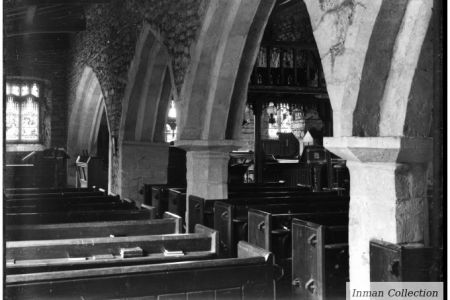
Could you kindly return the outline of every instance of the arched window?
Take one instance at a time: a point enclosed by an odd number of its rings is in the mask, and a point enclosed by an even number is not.
[[[165,135],[166,137],[166,142],[171,142],[176,140],[177,129],[176,122],[176,116],[177,114],[174,100],[170,100],[170,107],[168,111]]]
[[[40,142],[40,103],[39,99],[40,95],[40,86],[35,82],[22,83],[12,82],[7,82],[6,87],[6,94],[7,98],[6,105],[6,141],[13,143],[21,143]]]
[[[278,139],[278,132],[284,133],[288,133],[293,131],[291,127],[292,123],[292,116],[289,108],[289,104],[280,104],[276,107],[271,101],[267,109],[267,113],[269,116],[269,120],[268,135],[270,139]]]

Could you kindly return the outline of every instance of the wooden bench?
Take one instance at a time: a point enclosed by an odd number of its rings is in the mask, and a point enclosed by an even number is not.
[[[307,220],[293,219],[292,224],[292,292],[294,296],[303,299],[345,299],[346,293],[346,284],[349,280],[348,226],[348,216],[341,218],[318,217],[307,218]]]
[[[26,225],[7,226],[5,229],[5,241],[40,240],[69,239],[80,238],[103,237],[116,236],[114,237],[160,234],[176,234],[182,232],[181,224],[182,218],[168,212],[164,214],[163,219],[143,220],[108,221],[102,222],[68,223],[48,224]]]
[[[17,199],[36,198],[34,199],[49,198],[54,198],[75,197],[96,196],[106,196],[106,193],[101,191],[88,191],[82,192],[78,191],[74,191],[72,192],[67,192],[45,193],[32,193],[10,194],[6,194],[5,197],[8,200]]]
[[[184,217],[186,209],[186,187],[173,187],[162,185],[155,185],[151,187],[151,205],[154,206],[157,211],[157,216],[162,215],[164,211],[169,211]],[[247,184],[243,185],[229,185],[229,198],[250,197],[275,196],[286,196],[294,192],[303,192],[311,190],[306,187],[286,187],[278,185],[270,186],[264,186],[252,184]],[[193,224],[189,229],[191,232],[196,223],[191,223]]]
[[[5,254],[7,274],[24,274],[42,272],[69,270],[144,264],[202,259],[217,257],[218,245],[217,231],[198,225],[195,233],[185,234],[146,235],[138,236],[114,237],[98,237],[73,239],[51,240],[13,241],[6,242]],[[128,258],[126,249],[134,249]]]
[[[443,281],[442,263],[443,255],[443,249],[427,247],[420,243],[414,243],[396,244],[378,240],[372,240],[370,243],[370,278],[372,282],[436,282]]]
[[[75,204],[79,205],[84,203],[84,204],[104,202],[104,203],[119,202],[120,198],[117,196],[101,196],[83,196],[60,198],[32,198],[16,199],[12,199],[4,201],[4,207],[32,206],[36,206],[51,207],[57,205],[71,205]]]
[[[167,211],[184,217],[186,212],[186,189],[184,188],[169,188],[168,191],[167,207]],[[161,204],[162,209],[164,206],[165,208],[165,204]]]
[[[196,224],[202,224],[210,227],[214,226],[214,218],[213,214],[214,204],[215,201],[226,201],[227,199],[206,199],[191,195],[188,198],[189,215],[188,216],[188,232],[191,232]],[[315,193],[310,192],[303,188],[289,188],[282,190],[278,188],[274,190],[270,190],[269,188],[251,192],[229,192],[229,199],[234,199],[260,198],[279,197],[293,197],[307,195],[316,195],[320,194],[327,195],[336,195],[338,194],[333,192]]]
[[[111,210],[80,210],[74,211],[52,212],[26,213],[9,213],[5,214],[5,224],[8,226],[16,225],[35,224],[73,223],[84,222],[107,221],[136,220],[146,220],[154,218],[154,211],[153,207],[143,206],[141,208],[129,209],[130,208]]]
[[[279,273],[279,269],[274,265],[271,253],[267,251],[244,242],[240,242],[238,246],[238,257],[234,258],[179,262],[173,263],[79,270],[53,272],[19,275],[6,275],[5,299],[126,299],[130,298],[149,299],[225,299],[275,299],[275,293],[274,283]]]
[[[343,212],[327,211],[330,209],[328,206],[323,209],[318,209],[306,207],[285,205],[284,207],[267,207],[260,209],[256,209],[250,208],[248,212],[248,242],[272,252],[274,255],[276,263],[282,267],[284,271],[283,277],[277,284],[277,291],[281,291],[280,298],[290,296],[291,291],[292,259],[292,246],[291,231],[292,219],[296,218],[304,220],[327,220],[328,222],[335,219],[337,223],[348,222],[348,211],[343,208]],[[348,228],[346,225],[341,232],[336,233],[343,235],[343,239],[347,239]],[[306,212],[312,210],[316,212]]]
[[[308,195],[296,197],[281,197],[237,199],[232,199],[225,201],[215,201],[214,208],[214,228],[220,232],[220,239],[221,253],[226,256],[235,256],[236,250],[236,245],[239,240],[246,240],[248,236],[248,208],[262,208],[269,205],[273,207],[283,205],[283,204],[300,206],[305,212],[334,211],[348,211],[349,197],[347,196],[325,195],[321,194],[319,195]]]
[[[5,188],[4,190],[5,194],[26,194],[47,193],[51,193],[70,192],[87,192],[96,191],[99,189],[89,188]]]
[[[135,204],[130,202],[113,200],[110,202],[101,201],[97,202],[95,200],[89,203],[65,202],[64,201],[51,203],[51,205],[43,205],[39,203],[32,205],[25,205],[11,206],[5,207],[5,213],[34,213],[51,212],[66,211],[89,210],[101,210],[128,209],[132,209],[136,207]]]

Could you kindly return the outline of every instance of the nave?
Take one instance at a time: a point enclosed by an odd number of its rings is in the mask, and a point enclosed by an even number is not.
[[[370,290],[371,282],[445,281],[443,227],[446,222],[443,156],[442,31],[442,0],[377,1],[285,0],[8,0],[4,2],[4,108],[3,223],[5,242],[5,298],[12,299],[345,299],[347,281],[351,289]]]

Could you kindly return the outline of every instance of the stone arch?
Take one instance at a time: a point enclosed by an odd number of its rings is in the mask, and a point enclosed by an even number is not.
[[[160,36],[156,33],[147,25],[144,28],[136,47],[136,52],[129,70],[128,81],[122,106],[122,116],[119,134],[119,142],[125,142],[129,141],[140,142],[150,142],[161,141],[161,133],[157,132],[156,128],[161,129],[159,122],[166,122],[159,117],[158,112],[167,111],[169,103],[169,100],[172,95],[176,96],[171,61],[167,48],[164,45]]]
[[[419,94],[414,90],[413,82],[429,90],[430,84],[424,80],[427,73],[420,61],[429,46],[424,46],[433,3],[426,0],[339,0],[304,0],[309,14],[315,39],[320,55],[332,107],[334,138],[325,139],[325,146],[348,161],[352,179],[350,213],[350,281],[367,284],[370,280],[368,269],[368,247],[370,238],[384,238],[391,242],[415,242],[424,240],[425,223],[424,176],[423,164],[430,160],[430,142],[425,139],[405,139],[405,135],[421,136],[430,129],[409,128],[405,122],[414,113],[430,116],[431,105],[425,105],[427,93]],[[224,143],[224,139],[236,138],[236,128],[245,102],[248,81],[265,24],[274,4],[267,1],[216,1],[209,2],[198,41],[191,53],[191,61],[181,92],[180,145],[188,150],[188,193],[206,197],[226,197],[226,155],[215,157],[218,152],[228,152],[232,143]],[[203,175],[194,168],[202,163],[202,169],[219,170],[224,174],[214,174],[214,180]],[[203,184],[210,189],[205,191],[197,187]],[[416,108],[422,108],[426,112],[417,112]],[[382,216],[389,219],[381,224]],[[430,119],[424,118],[428,127]],[[195,157],[202,153],[202,160]],[[383,228],[389,226],[389,234]]]
[[[107,115],[107,110],[99,81],[92,68],[86,66],[82,74],[81,78],[76,90],[75,101],[72,107],[69,118],[67,149],[70,156],[68,172],[68,184],[75,184],[75,171],[74,164],[77,157],[82,151],[87,150],[90,155],[96,155],[97,147],[97,137],[103,113]],[[108,130],[111,132],[109,121],[107,117]],[[109,174],[108,182],[111,182]],[[110,174],[110,169],[108,173]]]
[[[264,27],[275,1],[246,0],[230,1],[213,0],[209,2],[197,43],[191,52],[191,60],[180,95],[180,123],[179,140],[222,140],[229,138],[226,134],[226,124],[228,123],[232,93],[237,87],[248,83],[251,70],[247,75],[248,67],[252,68]],[[247,61],[248,65],[240,67],[242,61]],[[243,106],[237,105],[236,110],[243,109]]]
[[[171,59],[167,49],[162,41],[162,37],[147,24],[143,29],[138,40],[134,57],[128,72],[128,79],[122,106],[122,110],[118,144],[119,152],[119,174],[118,191],[121,196],[131,198],[138,201],[143,200],[139,191],[144,183],[165,183],[167,179],[168,145],[165,141],[165,127],[167,113],[171,97],[177,98],[173,75]]]

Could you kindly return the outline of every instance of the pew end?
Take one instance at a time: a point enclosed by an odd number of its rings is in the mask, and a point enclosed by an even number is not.
[[[262,248],[254,245],[245,241],[239,241],[238,244],[237,250],[238,258],[259,257],[264,257],[267,262],[273,263],[274,259],[273,254],[269,251]]]
[[[150,213],[150,219],[155,219],[156,217],[156,211],[155,207],[144,204],[141,204],[140,207],[141,209],[148,210]]]
[[[221,257],[220,249],[219,244],[219,232],[216,230],[200,224],[196,224],[195,227],[194,231],[195,233],[204,234],[210,236],[211,236],[212,240],[212,244],[211,242],[212,247],[211,251],[217,255],[219,257]]]
[[[176,232],[174,233],[182,233],[183,219],[182,217],[173,213],[167,211],[163,213],[162,219],[174,219],[176,223]]]

